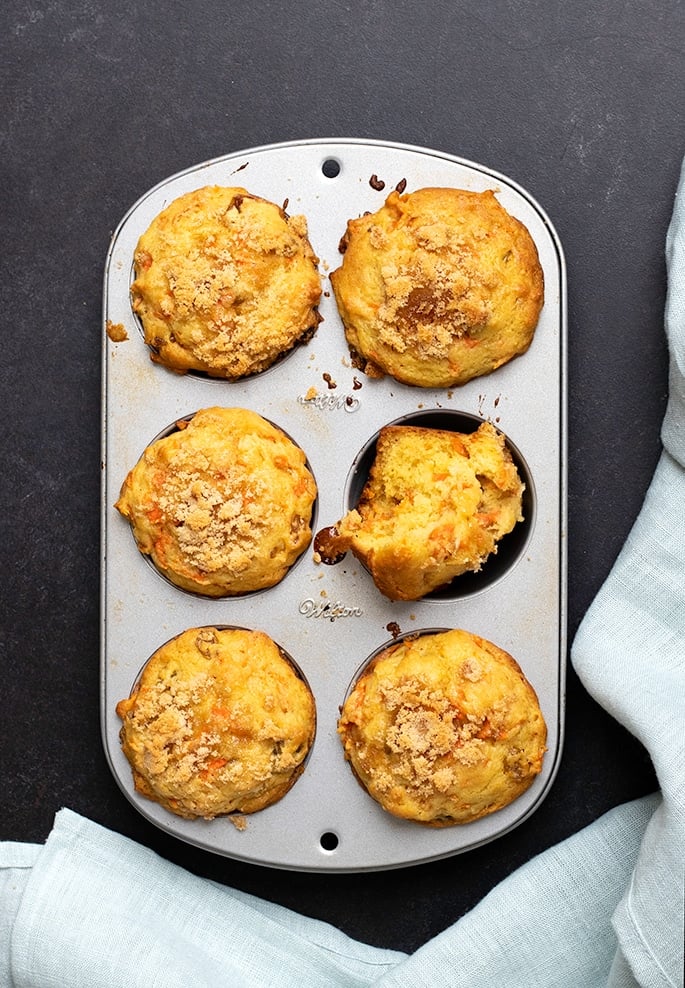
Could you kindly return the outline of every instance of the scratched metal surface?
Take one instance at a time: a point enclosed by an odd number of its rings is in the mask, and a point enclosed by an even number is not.
[[[141,814],[170,835],[219,854],[283,869],[336,872],[388,869],[446,857],[488,842],[518,825],[539,807],[553,782],[562,747],[566,642],[566,287],[563,251],[543,208],[512,180],[477,164],[426,149],[379,142],[333,139],[257,147],[206,162],[169,178],[145,194],[123,218],[112,240],[105,267],[103,321],[123,324],[128,339],[114,343],[104,335],[102,426],[102,572],[101,723],[105,750],[116,781]],[[335,567],[317,564],[310,549],[277,588],[243,598],[207,601],[173,588],[139,555],[128,525],[113,508],[123,478],[152,438],[181,417],[212,404],[250,407],[283,428],[306,452],[319,488],[314,531],[337,521],[362,482],[355,466],[381,426],[396,419],[428,416],[425,422],[460,427],[475,419],[490,419],[503,431],[518,456],[527,479],[529,523],[511,552],[502,547],[493,576],[489,567],[462,592],[411,603],[390,603],[377,592],[366,571],[349,556]],[[407,387],[392,380],[369,380],[352,367],[326,275],[340,263],[338,245],[348,218],[376,208],[402,179],[409,191],[428,185],[495,190],[503,205],[526,224],[536,242],[545,274],[546,301],[530,351],[494,373],[455,390],[430,390]],[[435,830],[395,819],[380,809],[353,779],[335,732],[339,707],[352,681],[369,656],[398,634],[460,626],[490,639],[514,655],[538,693],[550,735],[543,771],[529,791],[504,810],[466,826]],[[115,703],[128,694],[145,660],[159,645],[188,627],[218,624],[260,628],[270,635],[297,661],[312,689],[317,703],[317,735],[303,775],[280,803],[248,818],[247,830],[240,832],[226,819],[186,822],[133,792],[130,769],[120,750]],[[178,375],[152,364],[129,302],[132,260],[136,240],[157,213],[178,195],[206,184],[238,185],[304,214],[324,278],[323,321],[311,342],[259,377],[235,383]],[[336,177],[326,175],[331,159],[340,167]],[[383,192],[373,187],[372,174],[386,183]]]

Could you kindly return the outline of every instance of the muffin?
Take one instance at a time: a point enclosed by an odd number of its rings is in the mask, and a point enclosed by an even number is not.
[[[342,264],[330,276],[346,337],[357,366],[374,378],[387,374],[408,385],[438,388],[460,385],[492,371],[529,349],[543,304],[544,282],[536,246],[527,228],[500,204],[492,191],[473,192],[450,188],[426,188],[403,195],[394,190],[377,212],[350,220],[340,246],[344,253]]]
[[[338,726],[345,756],[362,786],[389,814],[437,828],[468,823],[504,808],[528,789],[541,769],[546,743],[546,727],[535,692],[512,656],[489,641],[463,630],[453,630],[406,639],[384,650],[371,663],[354,686],[343,707]]]
[[[121,700],[115,709],[122,722],[120,733],[122,749],[131,766],[136,791],[180,817],[209,819],[229,813],[254,813],[282,799],[300,775],[315,733],[315,707],[311,691],[267,634],[255,630],[204,628],[188,629],[156,651],[147,663],[129,698]]]
[[[267,588],[280,582],[311,541],[311,517],[317,489],[303,451],[285,433],[253,411],[241,408],[212,407],[200,410],[187,422],[178,422],[179,429],[151,443],[125,479],[115,507],[130,523],[138,547],[176,587],[210,597],[233,596]]]
[[[317,308],[322,292],[317,260],[308,238],[305,217],[288,215],[280,207],[241,188],[206,186],[175,199],[153,221],[139,239],[134,256],[135,279],[131,287],[132,307],[139,317],[153,360],[181,373],[192,370],[231,380],[263,371],[296,345],[309,339],[320,321]]]
[[[489,422],[483,422],[473,434],[407,425],[387,425],[379,433],[374,460],[357,505],[333,526],[319,531],[314,544],[319,559],[333,564],[349,550],[365,565],[379,591],[391,600],[416,600],[446,585],[463,573],[479,571],[489,556],[497,552],[498,542],[522,520],[522,499],[524,487],[503,436]]]

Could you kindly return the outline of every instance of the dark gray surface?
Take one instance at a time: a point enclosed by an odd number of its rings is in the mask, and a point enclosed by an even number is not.
[[[679,0],[656,4],[606,0],[600,3],[484,2],[240,3],[23,2],[6,0],[0,11],[2,295],[2,494],[0,644],[3,671],[0,764],[3,796],[0,839],[43,841],[61,805],[141,841],[192,870],[334,923],[355,937],[380,945],[412,950],[465,912],[519,863],[582,827],[616,804],[652,790],[655,778],[643,750],[589,698],[569,668],[565,751],[553,790],[537,813],[513,833],[479,850],[431,865],[388,873],[341,877],[285,873],[236,863],[189,848],[148,825],[131,807],[109,774],[101,746],[98,709],[99,443],[102,272],[109,238],[124,213],[148,188],[182,168],[232,151],[284,140],[337,136],[381,139],[436,148],[504,172],[525,187],[549,214],[565,247],[569,284],[569,629],[571,637],[632,526],[659,454],[659,430],[666,397],[664,241],[684,145],[685,8]]]

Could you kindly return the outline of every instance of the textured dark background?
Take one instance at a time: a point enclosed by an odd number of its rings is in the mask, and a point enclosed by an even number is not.
[[[0,10],[0,276],[2,424],[0,428],[1,537],[0,656],[0,769],[3,798],[0,839],[44,841],[56,810],[64,805],[150,846],[194,871],[327,920],[368,943],[411,950],[458,918],[517,865],[593,820],[612,806],[654,789],[652,769],[641,747],[589,698],[569,666],[565,750],[555,785],[539,810],[514,832],[480,849],[439,863],[387,873],[335,877],[287,873],[233,862],[188,847],[147,824],[128,803],[109,773],[100,742],[98,699],[101,290],[104,262],[111,234],[128,208],[151,186],[187,166],[244,148],[299,138],[340,137],[372,138],[426,146],[482,163],[522,184],[546,209],[565,246],[569,286],[569,637],[607,574],[637,514],[659,453],[659,428],[665,405],[667,360],[663,330],[664,242],[684,146],[685,7],[681,1],[598,0],[571,4],[537,0],[322,2],[118,0],[5,0]]]

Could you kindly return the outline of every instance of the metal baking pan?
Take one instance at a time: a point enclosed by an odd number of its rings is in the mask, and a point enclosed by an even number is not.
[[[503,174],[446,153],[380,141],[328,139],[262,146],[208,161],[166,179],[143,195],[123,218],[111,241],[104,277],[101,718],[104,746],[116,781],[141,814],[168,834],[221,855],[278,868],[306,871],[341,872],[388,869],[438,859],[482,845],[517,826],[534,812],[550,789],[560,758],[563,730],[566,641],[566,283],[562,246],[546,214],[525,190]],[[359,489],[359,470],[380,427],[391,421],[424,416],[424,425],[489,419],[504,433],[524,468],[529,500],[525,533],[509,562],[480,580],[463,583],[461,591],[410,603],[388,602],[375,588],[367,572],[350,555],[337,566],[318,565],[310,548],[279,586],[245,598],[205,600],[170,586],[137,551],[128,523],[113,509],[124,477],[150,441],[177,420],[207,405],[250,407],[285,430],[306,452],[319,488],[314,531],[338,521]],[[430,185],[495,191],[501,203],[527,226],[536,243],[545,277],[545,303],[530,351],[489,375],[454,389],[430,390],[402,385],[389,378],[372,381],[353,368],[326,274],[340,264],[339,243],[348,219],[378,208],[400,182],[410,191]],[[548,727],[548,749],[541,774],[526,793],[503,810],[467,825],[434,830],[387,815],[359,786],[343,756],[336,730],[339,708],[354,677],[370,655],[402,633],[458,626],[491,640],[514,656],[537,692]],[[134,792],[130,768],[120,749],[116,702],[129,694],[145,660],[163,643],[190,626],[231,625],[263,629],[294,658],[313,690],[317,707],[317,735],[303,775],[279,803],[247,818],[247,828],[239,831],[227,818],[193,821],[178,818]],[[237,185],[307,216],[310,237],[324,277],[323,320],[310,342],[261,375],[233,383],[189,374],[182,377],[152,363],[130,303],[133,255],[139,235],[172,199],[206,184]]]

